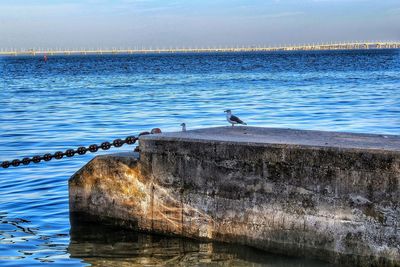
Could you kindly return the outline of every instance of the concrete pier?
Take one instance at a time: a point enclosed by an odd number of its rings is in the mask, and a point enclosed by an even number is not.
[[[136,230],[248,245],[274,253],[311,257],[343,265],[354,266],[400,266],[400,137],[392,136],[248,127],[221,127],[190,131],[142,136],[140,140],[140,160],[130,154],[119,154],[96,157],[73,176],[69,181],[71,217],[89,214],[96,219]]]

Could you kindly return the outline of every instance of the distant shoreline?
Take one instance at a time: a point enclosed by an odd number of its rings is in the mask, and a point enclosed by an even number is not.
[[[344,43],[322,44],[299,45],[291,46],[263,47],[241,47],[219,48],[182,48],[160,49],[98,49],[76,50],[53,50],[49,49],[45,50],[33,50],[35,49],[25,50],[0,51],[0,56],[33,56],[56,55],[104,55],[149,54],[179,54],[202,53],[236,53],[259,52],[282,52],[305,51],[331,51],[362,50],[379,50],[400,49],[400,42],[356,42],[354,43]]]

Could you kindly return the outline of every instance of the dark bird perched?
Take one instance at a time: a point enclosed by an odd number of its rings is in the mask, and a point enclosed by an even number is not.
[[[240,124],[247,125],[246,123],[241,120],[241,119],[234,115],[232,115],[231,110],[226,110],[224,111],[226,114],[226,118],[228,122],[232,124],[232,128],[235,124]]]

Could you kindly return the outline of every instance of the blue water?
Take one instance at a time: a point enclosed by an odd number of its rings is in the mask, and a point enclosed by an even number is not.
[[[65,56],[50,57],[46,63],[39,57],[0,57],[0,161],[9,160],[122,138],[158,127],[165,131],[180,130],[180,122],[186,122],[188,129],[226,125],[223,111],[229,108],[251,126],[286,127],[308,129],[393,134],[400,134],[400,50],[365,51],[218,54]],[[51,263],[57,265],[87,265],[104,266],[128,264],[159,264],[175,258],[175,263],[203,265],[207,263],[264,266],[326,266],[325,264],[276,256],[255,250],[213,243],[201,243],[185,239],[160,237],[99,228],[93,234],[93,226],[78,225],[70,232],[67,179],[95,155],[89,154],[63,160],[0,170],[0,266],[30,266]],[[125,146],[115,151],[129,151],[134,147]],[[118,234],[109,236],[109,232]]]

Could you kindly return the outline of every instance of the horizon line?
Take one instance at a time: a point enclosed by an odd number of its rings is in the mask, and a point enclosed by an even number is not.
[[[89,49],[85,48],[79,49],[70,49],[66,48],[48,49],[37,48],[27,49],[12,49],[10,50],[0,49],[0,55],[6,56],[9,55],[59,55],[63,54],[67,55],[76,54],[129,54],[158,53],[190,53],[235,52],[262,52],[285,51],[306,51],[339,50],[350,50],[373,49],[396,49],[400,48],[400,41],[353,41],[351,42],[330,42],[290,45],[264,46],[259,45],[237,46],[219,46],[191,47],[177,47],[161,48],[143,47],[135,46],[135,48],[105,48]]]

